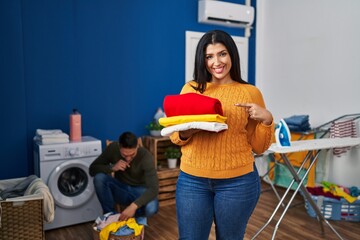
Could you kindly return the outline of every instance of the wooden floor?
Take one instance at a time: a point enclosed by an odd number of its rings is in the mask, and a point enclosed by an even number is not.
[[[302,196],[296,196],[294,202],[299,204],[291,207],[286,214],[279,227],[275,239],[284,240],[296,240],[303,239],[310,240],[327,239],[325,240],[339,239],[329,227],[328,225],[324,223],[325,234],[321,235],[320,225],[316,219],[309,216],[304,207]],[[145,240],[176,240],[178,237],[176,217],[174,204],[171,206],[161,207],[156,215],[148,219],[148,225],[145,232]],[[245,239],[251,239],[255,234],[268,220],[271,214],[276,206],[278,202],[274,192],[270,191],[262,191],[259,202],[249,222],[246,232]],[[45,235],[47,240],[93,240],[91,222],[68,227],[46,231]],[[335,221],[329,220],[329,222],[344,239],[351,240],[360,239],[360,222]],[[276,222],[278,220],[283,208],[280,208],[280,213],[275,215],[275,219],[261,232],[257,239],[262,240],[266,239],[271,239]],[[215,240],[215,231],[213,226],[210,235],[209,240]],[[263,182],[262,185],[263,190],[268,189],[269,185]],[[283,194],[284,188],[276,188]]]

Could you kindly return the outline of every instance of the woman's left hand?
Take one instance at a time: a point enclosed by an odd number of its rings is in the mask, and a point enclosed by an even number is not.
[[[273,119],[271,112],[264,108],[254,103],[236,103],[235,106],[241,107],[245,107],[249,115],[249,118],[254,120],[259,121],[266,125],[270,125],[272,123]]]

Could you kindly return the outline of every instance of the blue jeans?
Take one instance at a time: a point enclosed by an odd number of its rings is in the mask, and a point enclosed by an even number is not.
[[[104,214],[110,212],[115,212],[115,203],[127,206],[133,202],[145,192],[146,188],[141,186],[131,186],[120,181],[107,174],[101,173],[97,173],[93,180],[96,193],[102,207]],[[156,198],[147,204],[136,210],[135,217],[148,217],[154,214],[158,211],[158,207],[159,203],[157,198]]]
[[[254,167],[254,172],[238,177],[227,179],[212,179],[197,177],[181,172],[178,179],[176,190],[176,209],[179,233],[179,239],[184,240],[207,240],[209,236],[213,221],[215,222],[216,240],[232,240],[243,239],[248,221],[258,201],[260,194],[260,180],[255,164]]]

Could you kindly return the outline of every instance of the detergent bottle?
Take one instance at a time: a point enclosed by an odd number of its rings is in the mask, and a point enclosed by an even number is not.
[[[276,129],[275,130],[275,137],[277,146],[282,147],[290,146],[291,144],[291,136],[290,131],[286,123],[283,119],[281,119]]]
[[[80,141],[81,139],[82,134],[81,129],[81,115],[78,111],[77,109],[73,109],[72,115],[71,113],[70,116],[70,141]]]

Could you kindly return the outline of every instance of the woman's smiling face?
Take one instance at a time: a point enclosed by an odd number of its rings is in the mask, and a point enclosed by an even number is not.
[[[230,70],[232,66],[232,64],[230,56],[227,49],[226,48],[223,44],[219,43],[214,43],[216,44],[209,44],[206,49],[205,60],[206,65],[207,69],[212,76],[212,82],[217,83],[228,83],[232,81],[230,74]]]

